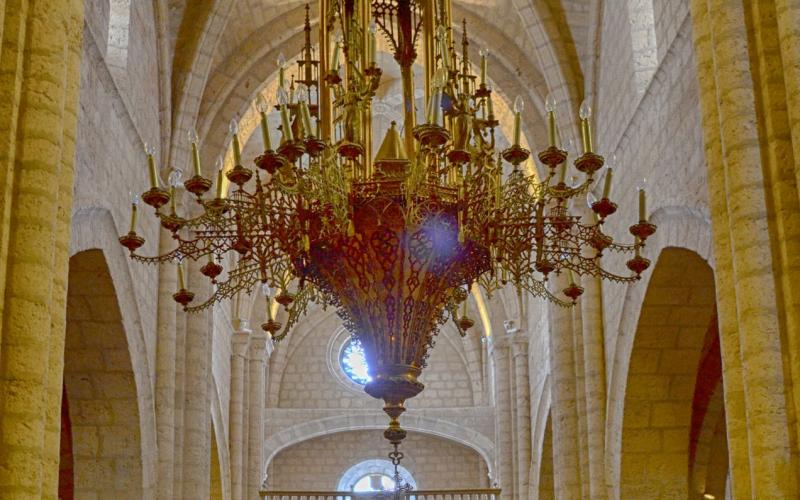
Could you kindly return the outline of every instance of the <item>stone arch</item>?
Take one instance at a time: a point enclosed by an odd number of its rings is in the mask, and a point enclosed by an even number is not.
[[[74,496],[74,464],[73,449],[72,428],[69,414],[68,397],[66,390],[62,385],[61,415],[60,438],[59,469],[58,496],[59,500],[73,500]]]
[[[211,437],[210,441],[211,445],[210,451],[210,500],[222,500],[223,498],[222,473],[220,464],[219,449],[215,427],[212,423],[211,428]]]
[[[131,276],[128,260],[117,240],[117,235],[122,233],[117,230],[110,212],[106,209],[90,207],[77,210],[72,216],[72,235],[70,252],[73,256],[85,251],[99,251],[102,255],[110,277],[117,303],[121,305],[116,308],[121,314],[121,324],[136,390],[139,437],[141,460],[142,478],[140,499],[155,499],[157,455],[154,399],[149,357],[133,280]]]
[[[538,500],[551,500],[555,498],[554,475],[553,449],[551,416],[548,414],[543,437],[539,472],[538,489]]]
[[[690,466],[693,398],[706,335],[713,322],[715,297],[713,271],[701,257],[690,250],[668,247],[661,251],[651,277],[642,307],[629,363],[624,405],[621,451],[620,497],[625,498],[683,498],[689,494],[689,474]]]
[[[100,498],[144,498],[145,482],[142,451],[140,411],[134,370],[114,284],[103,251],[96,249],[80,251],[70,259],[67,307],[67,327],[65,345],[64,384],[73,445],[74,490],[77,497],[94,495]]]
[[[212,499],[230,500],[231,495],[230,461],[229,454],[228,436],[226,428],[216,379],[212,375],[211,386],[211,398],[210,411],[211,415],[212,471]],[[219,485],[218,490],[214,481],[215,468],[218,469]]]
[[[644,93],[649,85],[658,67],[658,55],[654,8],[654,0],[628,0],[627,4],[632,48],[632,59],[635,89],[640,95]]]
[[[269,436],[265,441],[264,450],[265,464],[265,474],[274,457],[282,450],[298,443],[322,436],[341,432],[361,430],[383,430],[386,426],[386,416],[381,412],[370,412],[329,417],[302,423],[281,430]],[[466,427],[440,419],[410,413],[403,416],[402,425],[406,430],[439,437],[452,441],[472,449],[480,455],[487,465],[489,477],[493,477],[494,457],[494,445],[491,439]]]
[[[642,276],[640,282],[627,287],[625,298],[621,311],[616,317],[607,319],[606,328],[618,331],[615,343],[606,344],[606,364],[609,368],[608,377],[609,390],[607,408],[605,456],[606,480],[611,498],[619,498],[618,488],[620,473],[621,440],[625,394],[628,377],[628,367],[631,357],[636,328],[648,285],[653,273],[649,271]],[[669,206],[655,210],[650,220],[658,226],[658,232],[648,240],[646,254],[652,258],[668,247],[684,248],[695,252],[713,268],[711,230],[709,221],[700,211],[684,207]]]

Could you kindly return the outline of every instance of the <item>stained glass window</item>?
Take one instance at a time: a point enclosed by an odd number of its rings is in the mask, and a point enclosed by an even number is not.
[[[368,372],[368,367],[363,348],[358,340],[350,339],[345,345],[342,351],[340,362],[343,370],[348,377],[356,383],[360,385],[364,385],[372,380]]]

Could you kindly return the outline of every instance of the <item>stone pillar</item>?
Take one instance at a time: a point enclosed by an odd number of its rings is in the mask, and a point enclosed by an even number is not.
[[[158,455],[158,477],[157,486],[158,498],[173,498],[174,484],[175,411],[175,368],[176,346],[176,304],[171,296],[177,289],[177,276],[174,265],[162,262],[159,266],[158,281],[157,331],[156,360],[155,402]],[[173,241],[168,233],[162,229],[159,234],[159,255],[172,249]]]
[[[600,500],[607,498],[605,482],[605,426],[606,404],[605,360],[604,345],[601,288],[599,278],[587,276],[580,282],[585,291],[580,300],[581,316],[581,331],[577,335],[582,335],[583,349],[586,426],[588,455],[588,482],[590,498]]]
[[[516,331],[511,341],[511,349],[513,360],[513,391],[514,395],[513,402],[516,425],[515,429],[516,457],[515,464],[517,472],[516,490],[518,498],[524,498],[528,495],[530,479],[532,436],[531,401],[529,377],[528,348],[529,342],[527,332]]]
[[[572,322],[572,312],[567,309],[550,303],[550,347],[552,388],[552,399],[551,408],[552,422],[555,496],[559,499],[576,499],[581,497],[580,456],[578,438],[579,427],[577,420],[577,395]],[[560,290],[567,284],[564,276],[555,278],[555,287]]]
[[[775,29],[777,12],[774,0],[741,3],[718,0],[693,0],[691,4],[699,79],[711,209],[725,393],[726,421],[729,439],[733,492],[735,498],[798,498],[797,401],[792,401],[798,381],[798,256],[798,195],[796,183],[796,162],[790,142],[791,128],[787,119],[786,96],[798,90],[783,83],[784,67],[780,57],[780,42]]]
[[[267,335],[261,331],[255,331],[251,334],[248,364],[249,364],[249,404],[248,460],[246,467],[248,474],[246,490],[247,494],[246,498],[257,498],[264,475],[264,459],[263,455],[264,439],[264,424],[266,377]]]
[[[506,499],[516,498],[514,490],[514,462],[513,421],[514,417],[511,406],[512,392],[511,378],[510,341],[507,335],[503,334],[491,336],[490,356],[494,365],[495,417],[496,424],[495,429],[496,458],[495,475],[494,480],[502,490],[501,498]]]
[[[210,498],[210,464],[211,436],[210,401],[211,375],[210,356],[213,324],[210,312],[207,310],[187,315],[185,351],[185,379],[189,382],[184,385],[183,434],[183,453],[182,494],[183,498],[202,500]],[[188,267],[188,275],[192,281],[192,291],[199,297],[209,296],[210,288],[209,283],[200,273],[201,262],[190,261]]]
[[[20,499],[52,498],[57,487],[57,425],[61,396],[60,370],[63,353],[68,245],[63,236],[69,234],[73,164],[72,145],[75,137],[78,75],[83,2],[75,0],[10,0],[0,4],[2,70],[0,74],[0,90],[4,97],[0,106],[0,277],[2,326],[0,330],[0,497]]]
[[[243,482],[243,471],[244,467],[242,451],[245,447],[244,434],[245,371],[247,354],[249,349],[250,331],[245,328],[241,328],[232,335],[231,380],[231,390],[229,414],[230,424],[230,441],[229,446],[231,477],[232,500],[244,500],[245,486]]]
[[[174,452],[174,481],[173,492],[174,498],[183,498],[183,493],[184,425],[185,390],[186,386],[186,335],[187,321],[191,315],[179,310],[176,319],[176,356],[174,361],[175,367],[175,405],[174,409],[175,415]]]

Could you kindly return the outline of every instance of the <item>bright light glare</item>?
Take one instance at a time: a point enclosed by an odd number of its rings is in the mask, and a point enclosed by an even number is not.
[[[353,492],[371,492],[390,491],[394,489],[396,483],[389,477],[384,475],[374,474],[370,474],[360,479],[353,487]]]
[[[341,361],[342,369],[349,378],[358,384],[363,385],[371,381],[368,371],[368,367],[363,348],[359,342],[355,340],[349,340],[342,352]],[[366,491],[373,491],[371,490],[363,490]]]

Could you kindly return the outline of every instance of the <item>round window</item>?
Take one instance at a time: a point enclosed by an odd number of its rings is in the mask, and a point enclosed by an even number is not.
[[[363,348],[359,341],[354,339],[349,339],[343,346],[340,357],[340,365],[345,374],[354,382],[360,385],[364,385],[371,381],[368,371],[368,367]]]

